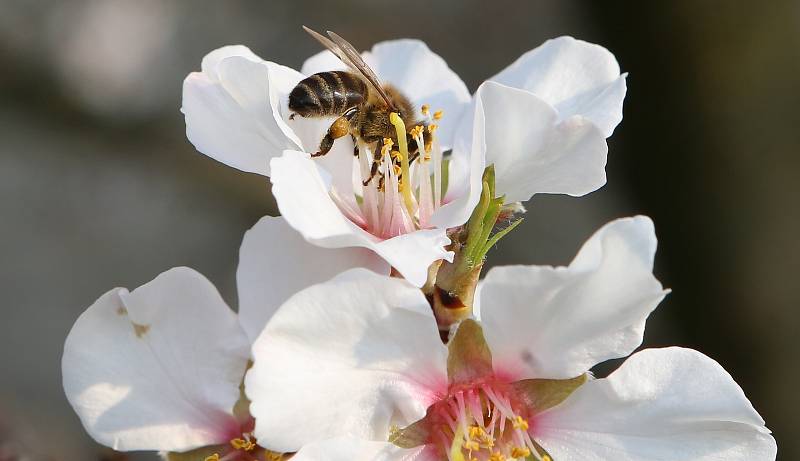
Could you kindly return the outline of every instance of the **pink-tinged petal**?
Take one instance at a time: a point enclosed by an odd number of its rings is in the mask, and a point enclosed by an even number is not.
[[[226,442],[239,427],[232,414],[233,406],[240,397],[239,387],[247,365],[249,344],[234,312],[229,309],[211,283],[198,273],[188,268],[174,268],[132,292],[119,288],[106,293],[79,317],[66,340],[62,362],[63,383],[66,395],[90,435],[98,442],[118,450],[149,450],[184,451],[202,446]]]
[[[204,58],[201,72],[194,72],[188,75],[184,82],[182,111],[185,116],[187,137],[199,151],[219,161],[243,171],[269,175],[269,159],[280,155],[283,149],[301,149],[301,141],[285,122],[289,92],[304,76],[290,68],[262,60],[244,46],[229,46],[214,51]]]
[[[266,216],[245,234],[239,254],[240,260],[237,272],[237,283],[239,299],[239,319],[252,344],[278,307],[292,295],[304,288],[327,280],[345,270],[357,267],[363,267],[385,275],[389,275],[389,265],[373,252],[363,248],[326,249],[306,242],[301,235],[289,226],[283,218]]]
[[[605,167],[608,149],[603,133],[585,117],[578,115],[559,120],[558,115],[551,106],[532,93],[493,82],[485,82],[476,93],[476,102],[483,111],[482,120],[476,113],[476,120],[483,122],[485,134],[485,163],[495,165],[497,195],[506,195],[506,203],[529,200],[535,193],[567,194],[574,196],[580,196],[596,190],[606,183]]]
[[[251,412],[256,419],[255,436],[266,446],[279,451],[293,451],[310,442],[345,435],[378,441],[387,441],[390,425],[404,426],[423,417],[426,409],[446,388],[446,348],[440,341],[437,327],[429,306],[422,292],[401,279],[385,277],[363,269],[352,269],[328,282],[310,287],[290,298],[275,314],[253,346],[254,365],[245,379],[246,392],[251,401]]]
[[[555,108],[558,113],[558,120],[564,120],[576,115],[586,118],[596,125],[606,137],[610,136],[616,126],[622,119],[622,106],[626,91],[625,75],[620,75],[620,68],[613,54],[603,47],[565,36],[550,40],[538,47],[524,54],[508,67],[488,80],[531,92]]]
[[[660,460],[683,461],[732,461],[775,460],[777,450],[775,441],[759,415],[730,375],[715,361],[694,350],[674,347],[662,349],[649,349],[636,353],[606,379],[591,381],[578,388],[564,403],[540,415],[534,427],[534,436],[555,460],[564,461],[655,461]]]
[[[492,351],[495,368],[516,378],[572,378],[585,372],[596,364],[609,359],[627,356],[641,344],[646,319],[667,293],[652,273],[656,242],[652,220],[643,216],[615,220],[596,232],[584,245],[568,267],[535,266],[494,267],[488,273],[480,289],[481,303],[480,315],[486,338]]]
[[[412,449],[404,449],[387,442],[377,441],[369,441],[352,437],[340,437],[307,444],[296,454],[292,457],[293,461],[407,461],[438,461],[435,456],[423,447]]]
[[[330,176],[308,154],[287,150],[283,156],[271,160],[273,191],[282,217],[310,243],[327,248],[363,247],[373,251],[381,257],[414,285],[421,286],[426,282],[428,268],[432,262],[441,259],[452,259],[453,254],[443,249],[450,242],[444,229],[421,230],[384,240],[379,239],[347,218],[330,196],[331,184]]]

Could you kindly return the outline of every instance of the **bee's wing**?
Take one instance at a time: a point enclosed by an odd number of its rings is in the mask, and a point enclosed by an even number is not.
[[[356,49],[351,44],[334,32],[327,32],[331,39],[329,39],[307,27],[303,26],[304,30],[321,43],[325,47],[333,53],[343,62],[354,70],[361,74],[364,78],[384,100],[390,109],[394,110],[395,108],[389,97],[383,89],[380,81],[372,69],[365,63]]]

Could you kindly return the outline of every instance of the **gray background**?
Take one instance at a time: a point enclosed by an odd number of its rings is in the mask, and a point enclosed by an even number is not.
[[[241,235],[262,215],[276,213],[265,179],[237,172],[195,152],[185,139],[180,104],[182,78],[197,68],[204,53],[224,44],[244,43],[263,57],[298,68],[319,46],[302,32],[300,24],[335,30],[363,49],[380,40],[407,36],[424,39],[474,89],[484,79],[549,37],[568,34],[607,46],[630,75],[624,120],[610,141],[608,186],[586,198],[542,197],[528,204],[527,220],[491,253],[490,263],[566,264],[584,239],[609,219],[640,213],[653,216],[660,239],[656,273],[674,291],[649,320],[646,345],[678,344],[696,348],[720,361],[744,389],[779,439],[780,459],[799,459],[800,449],[793,422],[799,409],[796,331],[800,326],[798,297],[800,165],[800,2],[698,2],[458,1],[383,3],[361,0],[325,2],[98,0],[5,0],[0,3],[0,399],[0,460],[12,459],[12,451],[29,460],[95,460],[105,452],[86,436],[63,396],[60,383],[60,356],[64,338],[76,317],[102,293],[114,286],[137,287],[169,267],[186,264],[206,274],[236,306],[234,274]]]

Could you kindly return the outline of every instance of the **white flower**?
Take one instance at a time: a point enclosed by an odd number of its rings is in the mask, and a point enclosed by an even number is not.
[[[204,58],[200,72],[191,73],[184,82],[183,105],[188,137],[198,150],[240,170],[270,176],[281,213],[309,242],[326,247],[365,247],[377,253],[416,287],[425,283],[428,266],[435,260],[453,258],[443,247],[449,243],[445,230],[465,223],[479,199],[483,167],[494,163],[497,174],[497,190],[509,203],[526,200],[536,193],[586,194],[605,183],[606,139],[620,121],[626,82],[613,55],[602,47],[566,37],[551,40],[529,52],[481,86],[472,98],[463,82],[442,59],[418,40],[396,40],[377,44],[362,56],[380,78],[408,96],[416,107],[429,106],[428,123],[439,125],[429,152],[413,163],[406,178],[399,178],[384,152],[383,183],[375,179],[366,186],[372,147],[359,143],[360,158],[353,158],[353,142],[347,137],[337,140],[332,151],[324,157],[311,159],[331,120],[289,118],[288,95],[300,80],[316,72],[343,68],[343,64],[326,50],[306,60],[301,72],[263,60],[241,45],[217,49]],[[454,149],[449,162],[443,162],[443,151]],[[445,114],[439,119],[431,115],[439,109]]]
[[[135,290],[116,288],[103,295],[79,317],[66,340],[62,362],[63,383],[66,395],[90,435],[100,443],[118,450],[184,451],[246,438],[254,423],[247,411],[233,411],[240,398],[240,387],[250,356],[250,345],[274,311],[290,295],[308,285],[325,280],[347,268],[367,266],[388,274],[388,267],[371,253],[324,249],[308,244],[280,218],[262,218],[244,237],[237,276],[240,302],[239,316],[229,308],[209,281],[192,269],[175,267]]]
[[[645,319],[667,293],[651,273],[656,243],[651,221],[644,217],[615,220],[593,235],[568,267],[516,266],[492,269],[481,284],[479,320],[464,320],[446,346],[442,344],[429,306],[421,292],[405,282],[356,270],[296,294],[281,307],[253,346],[254,365],[244,381],[256,423],[255,434],[268,447],[284,452],[302,449],[294,460],[465,460],[529,459],[565,461],[636,460],[774,460],[775,444],[763,422],[734,381],[717,363],[695,351],[678,348],[646,350],[632,356],[608,378],[593,380],[586,372],[597,363],[630,354],[641,343]]]

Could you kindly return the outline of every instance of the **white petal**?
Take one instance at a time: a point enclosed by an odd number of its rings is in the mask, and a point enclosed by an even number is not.
[[[307,243],[302,236],[289,226],[283,218],[266,216],[245,234],[239,254],[240,258],[237,273],[237,283],[239,298],[239,315],[240,321],[251,342],[255,340],[278,307],[292,295],[304,288],[327,280],[339,273],[354,267],[364,267],[385,275],[389,275],[389,266],[371,251],[360,248],[328,249]]]
[[[506,202],[525,201],[537,193],[554,193],[580,196],[596,190],[606,183],[605,167],[608,148],[604,136],[594,124],[582,116],[574,116],[558,121],[558,115],[552,107],[531,93],[492,82],[485,82],[476,93],[476,103],[483,108],[483,119],[477,112],[475,124],[485,123],[486,165],[495,164],[497,195],[506,195]]]
[[[174,268],[130,293],[124,289],[114,289],[104,295],[79,317],[67,338],[62,361],[63,383],[67,397],[91,436],[99,442],[118,450],[154,450],[181,451],[227,441],[239,425],[230,412],[239,397],[239,386],[246,368],[249,345],[235,315],[226,305],[212,284],[197,272],[187,268]]]
[[[763,421],[730,375],[715,361],[694,350],[678,348],[644,350],[633,355],[616,371],[607,378],[588,382],[573,393],[564,403],[538,416],[535,425],[535,436],[554,459],[562,461],[603,461],[611,459],[621,461],[728,461],[775,460],[777,448]]]
[[[481,286],[481,319],[486,337],[492,351],[495,368],[521,378],[570,378],[585,372],[594,365],[608,359],[626,356],[641,344],[646,318],[666,294],[652,273],[656,241],[652,222],[647,216],[614,220],[595,233],[584,245],[569,267],[531,266],[496,267],[490,270]]]
[[[622,120],[622,106],[626,91],[625,75],[620,75],[619,66],[614,56],[604,47],[568,37],[561,37],[547,41],[535,49],[524,54],[513,63],[490,80],[531,92],[554,107],[558,111],[559,120],[563,120],[575,115],[580,115],[590,120],[599,127],[606,137],[610,136],[616,126]]]
[[[444,250],[444,246],[450,243],[444,229],[421,230],[386,240],[380,240],[356,225],[343,214],[330,197],[330,176],[311,159],[308,154],[286,150],[283,156],[272,160],[272,191],[282,215],[291,226],[302,234],[307,241],[313,244],[328,248],[362,247],[372,250],[384,259],[410,282],[421,287],[426,281],[428,268],[432,262],[441,259],[452,259],[453,254]]]
[[[301,72],[305,75],[309,76],[321,72],[335,70],[348,70],[347,66],[331,52],[327,50],[323,50],[309,58],[304,62],[301,68]]]
[[[444,205],[435,212],[431,218],[432,225],[442,228],[450,228],[462,225],[468,220],[473,210],[480,200],[482,189],[482,177],[486,164],[486,143],[483,105],[478,101],[474,110],[465,115],[459,128],[458,135],[455,139],[452,154],[447,165],[448,171],[448,187],[443,201]]]
[[[292,457],[293,461],[403,461],[436,461],[436,458],[423,447],[411,449],[404,449],[387,442],[377,442],[351,437],[340,437],[312,443],[304,446]]]
[[[445,150],[453,147],[453,137],[461,116],[470,104],[471,96],[466,86],[456,73],[451,70],[440,56],[430,50],[423,41],[409,39],[402,39],[382,42],[375,45],[370,52],[364,53],[364,59],[373,69],[381,80],[394,86],[410,99],[418,110],[422,104],[428,104],[432,111],[443,110],[444,116],[438,122],[437,139]]]
[[[275,314],[253,346],[254,364],[245,381],[247,394],[251,401],[251,412],[256,419],[255,436],[267,446],[279,451],[293,451],[312,441],[345,435],[386,442],[390,424],[406,425],[423,417],[427,407],[446,387],[446,348],[440,341],[437,327],[427,301],[421,292],[400,279],[381,276],[363,269],[353,269],[328,282],[310,287],[289,299]]]
[[[188,75],[184,82],[182,111],[185,116],[187,137],[199,151],[221,162],[244,171],[269,175],[269,158],[282,154],[282,150],[289,148],[296,149],[301,147],[300,140],[287,125],[284,119],[289,92],[303,76],[290,68],[262,60],[244,46],[232,46],[215,50],[204,58],[201,72],[194,72]]]

